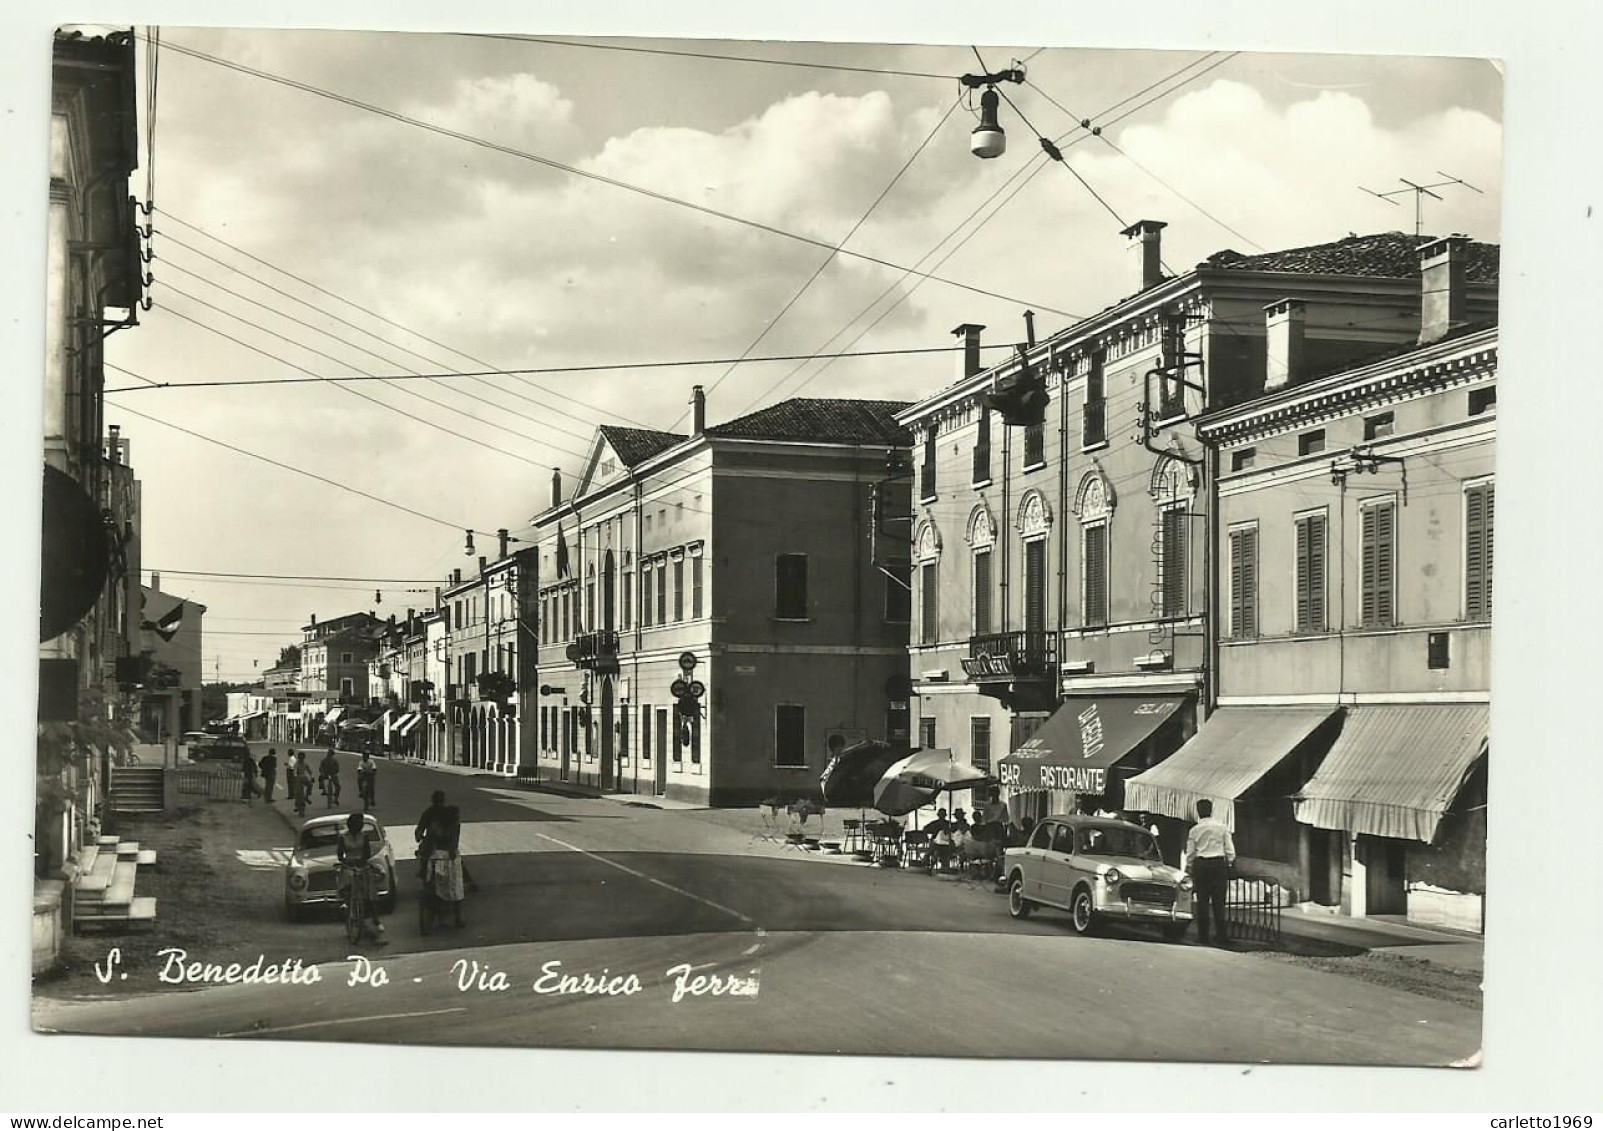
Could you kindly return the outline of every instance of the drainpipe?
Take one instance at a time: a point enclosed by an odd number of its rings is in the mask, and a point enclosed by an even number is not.
[[[1005,425],[1003,429],[1003,465],[1001,501],[1002,519],[1000,578],[1001,630],[1003,634],[1009,633],[1011,624],[1009,596],[1009,572],[1011,536],[1007,532],[1012,528],[1012,514],[1010,506],[1011,448],[1011,435],[1015,428]]]
[[[1220,448],[1203,438],[1208,512],[1206,521],[1207,535],[1204,549],[1205,563],[1204,660],[1203,683],[1204,720],[1217,709],[1219,679],[1217,674],[1222,650],[1219,643],[1220,563],[1223,557],[1220,540],[1222,528],[1218,482],[1221,457]]]
[[[1060,496],[1056,519],[1059,530],[1058,579],[1058,596],[1056,622],[1056,643],[1054,655],[1058,664],[1062,663],[1062,643],[1068,605],[1068,525],[1067,521],[1070,468],[1069,430],[1067,389],[1068,381],[1067,362],[1059,369],[1060,431],[1059,478]],[[1055,702],[1059,697],[1061,682],[1061,668],[1052,671],[1052,697]]]

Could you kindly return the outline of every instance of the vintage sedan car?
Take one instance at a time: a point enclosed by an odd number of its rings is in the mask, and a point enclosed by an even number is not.
[[[246,754],[250,752],[250,747],[243,739],[232,735],[191,735],[184,736],[190,760],[195,761],[226,760],[237,762]]]
[[[1171,941],[1181,938],[1192,918],[1193,900],[1192,881],[1179,870],[1162,862],[1157,843],[1149,831],[1122,820],[1079,815],[1050,816],[1034,827],[1026,846],[1005,849],[1003,867],[1011,916],[1024,919],[1036,906],[1049,906],[1068,912],[1076,933],[1088,934],[1107,921],[1141,922],[1160,926]]]
[[[295,846],[285,867],[284,902],[286,918],[295,922],[310,908],[339,906],[337,841],[349,818],[349,813],[323,815],[306,821],[299,829]],[[382,825],[370,814],[365,816],[365,836],[373,848],[374,857],[382,863],[382,875],[375,893],[383,911],[394,910],[397,894],[395,854]]]

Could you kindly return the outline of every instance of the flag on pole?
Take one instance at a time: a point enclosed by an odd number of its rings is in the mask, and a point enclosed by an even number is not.
[[[155,621],[143,621],[142,628],[154,631],[166,642],[170,642],[178,632],[182,622],[185,603],[181,600],[174,608]]]

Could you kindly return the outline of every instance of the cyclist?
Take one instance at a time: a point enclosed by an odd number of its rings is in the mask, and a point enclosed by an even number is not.
[[[359,788],[359,796],[367,808],[371,809],[376,807],[376,783],[377,765],[373,760],[370,752],[364,752],[357,769],[357,777]]]
[[[362,813],[351,813],[336,844],[337,857],[340,864],[343,882],[351,887],[347,898],[355,898],[359,892],[368,918],[368,926],[375,938],[382,935],[385,929],[379,917],[374,880],[376,872],[383,865],[373,857],[373,843],[366,834],[365,819]]]
[[[313,776],[304,751],[297,751],[294,758],[293,777],[295,792],[295,803],[297,815],[304,816],[307,804],[309,803],[313,780]]]
[[[334,749],[331,745],[318,767],[318,777],[320,786],[327,800],[328,807],[332,808],[338,804],[340,793],[339,766]]]

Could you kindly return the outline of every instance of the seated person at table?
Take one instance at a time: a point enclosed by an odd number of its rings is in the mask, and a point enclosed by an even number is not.
[[[949,867],[954,847],[953,824],[948,818],[946,809],[942,808],[937,810],[937,818],[923,828],[928,835],[933,849],[935,864],[944,871]]]

